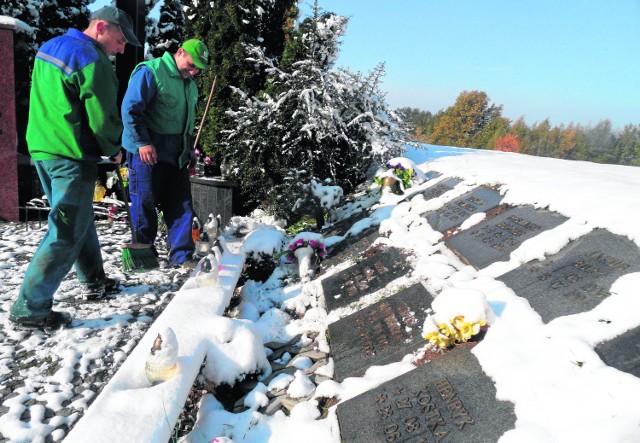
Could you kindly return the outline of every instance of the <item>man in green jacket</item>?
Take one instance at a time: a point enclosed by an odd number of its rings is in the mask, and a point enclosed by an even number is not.
[[[18,298],[11,308],[10,320],[19,327],[31,329],[55,329],[71,325],[70,314],[52,310],[54,294],[63,279],[74,265],[86,299],[98,299],[104,297],[107,291],[117,289],[118,282],[105,276],[100,247],[95,227],[92,203],[100,156],[109,156],[118,164],[122,158],[121,147],[122,122],[118,115],[117,100],[118,82],[108,57],[123,52],[126,43],[141,46],[134,33],[131,18],[123,11],[114,7],[104,7],[94,13],[87,29],[83,32],[74,29],[43,44],[36,56],[33,70],[28,123],[26,136],[29,150],[51,208],[48,219],[48,229],[27,270]]]
[[[198,91],[193,77],[208,66],[208,51],[206,45],[199,39],[186,40],[174,55],[166,51],[162,57],[139,64],[133,71],[122,105],[122,116],[124,124],[123,145],[127,152],[132,219],[137,241],[146,244],[153,244],[157,235],[157,218],[156,208],[162,211],[168,230],[167,241],[169,265],[191,267],[194,263],[193,255],[195,247],[192,239],[191,224],[194,216],[188,171],[190,162],[195,159],[193,137]]]

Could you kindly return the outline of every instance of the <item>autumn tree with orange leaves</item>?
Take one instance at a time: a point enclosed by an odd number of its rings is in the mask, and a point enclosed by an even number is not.
[[[495,150],[507,152],[520,152],[521,143],[516,135],[512,134],[506,134],[506,135],[496,140],[495,145]]]

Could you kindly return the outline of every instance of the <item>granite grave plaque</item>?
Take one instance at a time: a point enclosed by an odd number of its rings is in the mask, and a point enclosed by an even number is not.
[[[380,235],[378,231],[380,227],[376,225],[366,229],[357,236],[350,236],[344,239],[340,242],[333,245],[327,249],[327,258],[321,262],[321,269],[325,270],[332,266],[349,260],[358,256],[367,250]]]
[[[363,210],[354,214],[347,218],[334,223],[322,230],[323,237],[328,238],[334,236],[344,236],[355,223],[367,217],[368,216],[367,211]]]
[[[514,428],[515,418],[513,403],[496,400],[496,390],[490,378],[484,374],[476,358],[468,349],[457,348],[434,361],[430,362],[347,401],[338,405],[337,413],[342,441],[353,443],[392,442],[496,442],[506,432]]]
[[[483,268],[492,263],[498,261],[507,260],[512,252],[520,246],[522,242],[537,235],[541,232],[555,227],[566,221],[566,217],[546,210],[537,210],[531,206],[522,206],[509,209],[489,220],[484,221],[473,227],[459,233],[445,240],[445,244],[457,254],[462,260],[478,269]]]
[[[484,212],[497,206],[501,200],[500,194],[496,191],[485,186],[481,186],[447,203],[441,208],[435,211],[431,211],[424,214],[431,227],[440,232],[444,232],[454,227],[458,226],[472,215],[476,213]]]
[[[371,365],[382,365],[401,360],[406,355],[426,344],[422,334],[422,328],[426,315],[426,310],[430,308],[433,298],[422,284],[418,283],[389,297],[335,322],[328,325],[332,357],[334,358],[336,380],[341,381],[350,376],[360,376]]]
[[[426,189],[422,194],[425,200],[430,200],[430,199],[438,197],[451,190],[462,181],[456,178],[448,178]]]
[[[348,268],[323,280],[322,285],[326,306],[328,311],[347,305],[352,302],[356,301],[361,297],[381,289],[386,285],[397,278],[408,273],[411,269],[398,248],[387,248],[368,257]]]
[[[428,180],[432,180],[432,179],[440,177],[442,175],[440,172],[434,171],[433,170],[425,173],[425,178]]]
[[[636,327],[613,339],[598,345],[594,350],[606,364],[619,370],[633,375],[640,378],[640,327]]]
[[[534,261],[509,272],[498,278],[514,291],[517,295],[526,298],[530,304],[541,316],[545,323],[557,317],[574,314],[591,310],[610,294],[610,289],[615,280],[625,274],[640,271],[640,250],[634,243],[627,239],[604,230],[598,229],[571,242],[558,253],[542,261]]]

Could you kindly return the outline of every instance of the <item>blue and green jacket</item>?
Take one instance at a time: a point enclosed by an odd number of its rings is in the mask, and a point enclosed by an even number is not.
[[[193,79],[183,79],[178,69],[172,54],[165,52],[163,57],[138,64],[132,73],[122,105],[122,113],[124,125],[123,146],[127,151],[137,154],[139,147],[151,144],[155,147],[159,161],[184,168],[190,160],[195,122],[196,105],[198,94],[197,87]]]
[[[64,158],[84,161],[97,162],[101,156],[114,156],[121,148],[122,123],[118,113],[117,99],[118,83],[112,64],[97,42],[80,31],[71,28],[65,35],[54,38],[43,44],[36,56],[34,64],[30,97],[29,118],[26,135],[29,152],[34,160],[43,160]]]

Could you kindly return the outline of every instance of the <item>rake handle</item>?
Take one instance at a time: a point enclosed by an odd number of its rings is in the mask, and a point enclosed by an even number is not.
[[[215,75],[212,85],[208,98],[203,115],[193,146],[195,150],[196,146],[197,147],[200,137],[201,133],[210,105],[215,87],[217,78]]]

